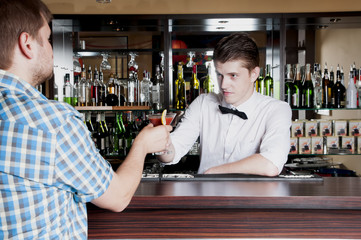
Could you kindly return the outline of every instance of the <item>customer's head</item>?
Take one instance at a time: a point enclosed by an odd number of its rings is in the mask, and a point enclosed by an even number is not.
[[[230,61],[243,60],[241,61],[246,65],[242,67],[246,67],[251,72],[254,68],[259,66],[259,53],[258,48],[255,42],[245,33],[235,33],[225,37],[218,42],[214,50],[213,59],[215,62],[224,63]]]
[[[44,24],[44,22],[49,23],[52,18],[52,14],[44,3],[39,0],[0,0],[0,27],[1,31],[0,38],[0,45],[2,49],[0,52],[0,69],[4,69],[6,70],[12,65],[14,52],[15,47],[19,40],[20,35],[24,32],[37,39],[40,43],[43,41],[38,35],[40,29]]]

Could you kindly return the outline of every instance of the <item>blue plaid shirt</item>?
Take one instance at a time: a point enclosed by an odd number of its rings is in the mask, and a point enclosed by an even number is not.
[[[87,220],[86,203],[102,195],[108,187],[114,172],[109,163],[102,158],[95,146],[81,114],[71,106],[61,102],[49,100],[40,93],[28,83],[11,74],[0,69],[0,210],[0,239],[87,239]]]

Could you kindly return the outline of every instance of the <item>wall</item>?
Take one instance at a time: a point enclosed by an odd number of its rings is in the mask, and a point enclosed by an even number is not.
[[[109,4],[100,4],[93,0],[43,0],[54,14],[189,14],[224,13],[281,13],[304,12],[329,12],[352,11],[361,11],[361,5],[359,0],[330,1],[322,0],[317,1],[309,0],[300,1],[298,0],[274,0],[270,1],[264,0],[225,0],[221,1],[217,0],[162,0],[114,0]]]

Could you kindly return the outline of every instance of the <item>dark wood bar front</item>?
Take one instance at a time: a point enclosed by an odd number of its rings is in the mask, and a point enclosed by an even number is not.
[[[311,238],[338,239],[361,239],[361,178],[351,177],[347,178],[325,178],[321,181],[301,181],[295,180],[267,181],[263,180],[219,181],[142,181],[136,193],[127,209],[121,213],[114,213],[107,210],[100,209],[89,203],[88,208],[89,239],[157,239],[186,238]]]

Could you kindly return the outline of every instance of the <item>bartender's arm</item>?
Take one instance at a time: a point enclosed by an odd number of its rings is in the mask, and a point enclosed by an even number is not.
[[[270,161],[264,157],[260,154],[255,154],[248,157],[238,161],[225,164],[213,167],[207,170],[205,174],[231,173],[238,173],[251,174],[267,176],[274,176],[278,175],[279,171],[277,167]]]

